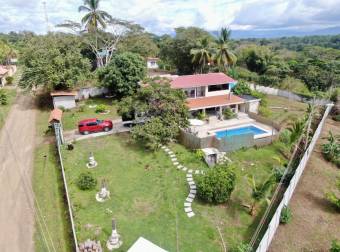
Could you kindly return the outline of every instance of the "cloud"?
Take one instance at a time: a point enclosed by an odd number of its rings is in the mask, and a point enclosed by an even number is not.
[[[223,26],[229,26],[233,29],[286,29],[290,28],[303,29],[309,29],[340,26],[340,0],[208,0],[125,0],[121,1],[101,0],[101,9],[108,11],[112,16],[133,21],[142,25],[149,31],[158,34],[171,33],[175,27],[184,26],[196,26],[211,30],[217,30]],[[46,26],[43,1],[46,1],[46,8],[49,21],[49,28],[53,30],[55,25],[68,19],[79,20],[83,14],[78,12],[78,6],[82,4],[82,0],[13,0],[9,1],[0,0],[0,32],[27,30],[43,33],[47,30]]]

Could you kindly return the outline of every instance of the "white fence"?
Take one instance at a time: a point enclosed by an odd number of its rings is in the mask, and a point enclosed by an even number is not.
[[[302,102],[306,102],[310,101],[308,99],[304,97],[289,91],[285,90],[278,89],[270,87],[262,86],[260,85],[250,84],[250,88],[253,90],[256,90],[262,93],[266,93],[265,94],[278,96],[290,99],[296,101]],[[316,99],[315,102],[316,105],[325,105],[329,103],[330,103],[330,101],[325,99]]]
[[[280,222],[280,217],[282,208],[288,204],[292,196],[302,174],[305,168],[310,156],[322,130],[325,121],[332,108],[333,104],[328,104],[322,119],[319,124],[317,129],[315,132],[313,137],[298,166],[294,175],[291,180],[289,185],[285,193],[281,202],[275,212],[259,245],[256,252],[264,252],[268,250],[268,249]]]

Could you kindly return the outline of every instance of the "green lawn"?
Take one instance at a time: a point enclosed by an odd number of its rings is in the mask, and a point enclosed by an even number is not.
[[[189,219],[184,212],[184,203],[188,190],[184,173],[175,169],[167,155],[161,150],[154,153],[149,153],[132,143],[128,134],[124,134],[87,140],[76,143],[73,151],[63,150],[64,162],[74,210],[77,233],[79,241],[83,241],[88,238],[99,239],[104,247],[111,230],[111,218],[116,218],[118,231],[122,235],[123,245],[118,251],[126,251],[139,236],[143,236],[167,250],[188,252],[199,251],[221,251],[221,241],[216,226],[219,226],[229,249],[235,247],[240,241],[249,241],[252,234],[259,220],[260,215],[253,217],[248,214],[248,209],[241,205],[250,203],[250,187],[246,181],[249,174],[255,174],[257,179],[263,179],[271,172],[272,166],[278,162],[272,157],[279,156],[278,143],[259,149],[240,150],[229,155],[232,161],[241,166],[236,170],[237,176],[237,185],[228,204],[215,206],[202,203],[195,199],[192,207],[197,216]],[[197,168],[208,169],[206,165],[196,160],[194,154],[177,144],[170,144],[171,148],[175,151],[180,162],[190,168]],[[93,191],[80,191],[75,184],[80,173],[91,171],[98,181],[97,189]],[[112,198],[102,204],[95,201],[95,193],[99,190],[101,179],[107,179]],[[94,152],[95,159],[99,162],[97,168],[90,170],[86,168],[89,152]]]
[[[48,229],[52,236],[54,246],[58,252],[67,252],[72,251],[71,243],[72,244],[70,231],[71,231],[68,221],[68,215],[65,204],[63,199],[64,195],[61,172],[60,167],[56,158],[56,149],[54,143],[49,144],[49,140],[45,137],[45,132],[47,128],[47,123],[49,112],[38,112],[37,117],[37,135],[39,142],[35,150],[34,165],[33,179],[32,181],[36,199],[45,218]],[[43,252],[47,251],[47,247],[43,238],[43,234],[36,220],[34,240],[35,242],[35,251],[39,252]],[[51,249],[51,245],[49,242],[49,246]]]
[[[77,108],[76,108],[70,110],[66,110],[63,114],[63,124],[64,130],[69,130],[76,129],[78,121],[89,118],[108,119],[117,119],[118,117],[116,107],[112,99],[100,98],[93,98],[83,101],[77,103]],[[107,114],[100,114],[95,112],[96,108],[90,107],[96,105],[101,105],[99,104],[103,104],[107,106],[107,108],[110,112]],[[82,107],[85,111],[81,111],[80,107]]]
[[[299,118],[305,114],[307,108],[307,104],[305,103],[295,101],[285,98],[277,96],[267,95],[268,102],[268,106],[272,113],[269,117],[269,119],[270,119],[277,123],[282,125],[286,125],[290,122]],[[270,108],[272,107],[282,107],[280,108]],[[283,108],[287,108],[286,110]]]
[[[7,95],[8,101],[9,102],[5,105],[1,105],[0,103],[0,129],[1,129],[4,123],[8,113],[12,105],[15,100],[16,96],[16,90],[14,89],[10,89],[5,87],[3,89]]]

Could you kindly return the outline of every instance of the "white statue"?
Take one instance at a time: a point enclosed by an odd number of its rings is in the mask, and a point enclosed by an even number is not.
[[[111,251],[115,249],[117,249],[121,246],[123,242],[120,240],[120,236],[117,232],[116,228],[115,221],[116,220],[112,219],[112,233],[107,242],[107,248]]]
[[[91,151],[89,158],[89,162],[86,164],[88,168],[93,168],[97,166],[98,164],[94,158],[93,154]]]
[[[102,186],[100,191],[96,193],[96,200],[99,202],[103,202],[109,198],[110,198],[110,192],[107,188],[105,180],[103,181],[102,182]]]

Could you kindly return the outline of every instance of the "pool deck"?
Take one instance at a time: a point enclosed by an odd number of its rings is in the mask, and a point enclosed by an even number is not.
[[[190,128],[192,132],[194,132],[197,137],[202,138],[213,135],[215,131],[219,131],[224,129],[241,127],[244,126],[248,126],[253,125],[265,131],[266,131],[266,133],[257,135],[255,137],[256,139],[266,137],[273,135],[276,135],[278,132],[272,127],[256,121],[255,120],[250,118],[247,114],[243,113],[238,113],[237,118],[226,120],[219,120],[217,117],[213,116],[209,118],[209,124],[207,121],[204,125],[198,126],[191,126]]]

